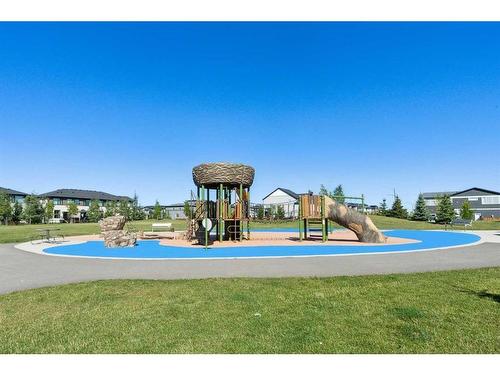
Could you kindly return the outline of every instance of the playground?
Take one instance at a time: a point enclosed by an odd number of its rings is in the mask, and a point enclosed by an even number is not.
[[[255,171],[250,165],[224,163],[209,163],[195,166],[192,171],[193,181],[196,186],[196,195],[191,192],[195,205],[187,220],[186,230],[174,232],[131,232],[125,228],[125,219],[119,216],[109,217],[100,222],[102,234],[69,238],[60,240],[25,243],[15,246],[20,249],[46,255],[122,259],[216,259],[301,257],[310,256],[332,256],[423,251],[470,245],[481,242],[481,237],[472,233],[444,231],[400,230],[380,231],[363,211],[363,203],[359,212],[327,196],[310,194],[300,194],[298,201],[298,215],[295,227],[258,229],[253,227],[250,206],[250,189],[254,179]],[[340,224],[344,229],[333,229],[332,223]]]

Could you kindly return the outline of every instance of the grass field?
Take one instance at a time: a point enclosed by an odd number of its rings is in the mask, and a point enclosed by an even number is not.
[[[29,241],[36,232],[36,228],[57,228],[61,230],[56,233],[67,236],[71,235],[100,234],[99,224],[95,223],[84,223],[82,224],[54,224],[46,225],[42,224],[34,225],[15,225],[8,226],[0,225],[0,243],[9,243]],[[418,222],[400,219],[371,215],[372,220],[379,229],[444,229],[443,225],[424,222]],[[500,230],[500,222],[486,222],[478,221],[473,223],[472,229],[481,230]],[[255,223],[251,225],[255,228],[280,227],[297,227],[299,223],[295,222],[275,223]],[[151,225],[156,220],[146,220],[133,222],[126,224],[136,230],[140,230],[151,231]],[[173,224],[175,230],[184,230],[186,225],[185,220],[170,220]],[[337,225],[333,226],[337,228],[341,228]],[[463,229],[458,227],[455,229]]]
[[[0,296],[0,353],[500,353],[500,268],[487,269],[399,275],[323,278],[245,279],[226,279],[159,281],[99,281],[23,291]]]

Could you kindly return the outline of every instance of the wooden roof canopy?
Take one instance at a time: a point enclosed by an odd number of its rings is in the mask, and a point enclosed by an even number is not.
[[[226,163],[205,163],[194,167],[192,171],[193,179],[196,186],[201,187],[202,185],[206,188],[218,188],[220,184],[230,188],[239,187],[241,183],[244,189],[252,185],[255,173],[255,169],[250,166],[242,164]]]

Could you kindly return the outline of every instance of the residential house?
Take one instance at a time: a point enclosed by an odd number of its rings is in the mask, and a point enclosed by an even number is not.
[[[454,209],[458,216],[460,213],[460,209],[465,201],[468,201],[471,208],[474,214],[474,220],[493,218],[500,218],[500,192],[475,187],[460,191],[436,192],[427,192],[422,194],[431,215],[435,216],[439,196],[449,195]]]
[[[72,189],[59,189],[39,195],[45,205],[48,200],[52,200],[54,207],[54,213],[53,218],[68,221],[72,220],[81,222],[87,220],[87,213],[91,200],[97,200],[99,203],[100,209],[104,214],[106,210],[105,206],[107,202],[112,201],[117,202],[125,200],[130,203],[134,200],[127,196],[119,196],[99,191]],[[68,205],[71,201],[77,204],[78,210],[78,214],[72,217],[68,216]]]
[[[7,194],[10,198],[12,203],[17,202],[21,203],[21,205],[24,201],[24,199],[28,194],[16,190],[0,187],[0,193],[5,194]]]
[[[289,189],[279,187],[267,195],[262,199],[264,209],[267,215],[271,210],[274,214],[280,205],[283,209],[285,214],[285,218],[298,218],[298,204],[299,194],[296,193]]]

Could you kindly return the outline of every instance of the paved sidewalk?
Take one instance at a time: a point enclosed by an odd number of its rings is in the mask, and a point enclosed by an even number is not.
[[[487,242],[480,245],[440,250],[390,254],[342,256],[324,256],[293,258],[197,260],[123,260],[59,257],[35,254],[16,249],[13,244],[0,244],[0,294],[26,289],[76,282],[107,279],[175,279],[229,277],[277,277],[358,275],[419,272],[500,266],[500,243]]]

